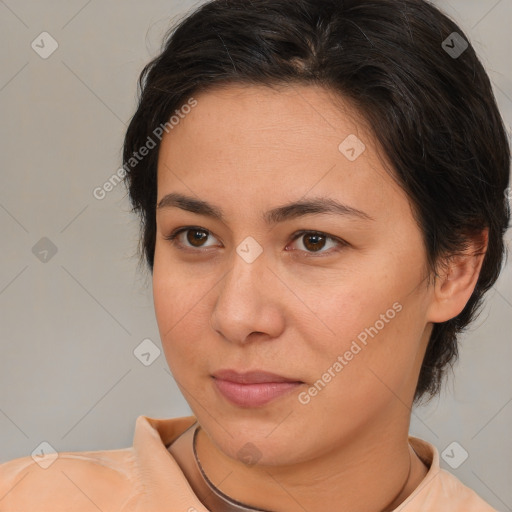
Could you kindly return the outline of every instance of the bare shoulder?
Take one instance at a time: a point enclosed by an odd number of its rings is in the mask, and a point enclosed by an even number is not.
[[[95,509],[117,511],[136,489],[135,465],[132,448],[113,450],[73,452],[62,452],[55,454],[22,457],[0,464],[0,512],[16,510],[48,511],[57,512],[68,510],[82,511]]]

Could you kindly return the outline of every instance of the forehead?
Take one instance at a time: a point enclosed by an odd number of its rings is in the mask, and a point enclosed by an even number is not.
[[[197,104],[190,112],[183,116],[178,125],[173,127],[164,137],[163,146],[168,138],[183,143],[192,136],[197,137],[196,143],[210,150],[212,145],[221,151],[216,151],[216,159],[229,150],[236,152],[237,148],[244,151],[263,142],[267,152],[275,154],[282,150],[291,151],[297,155],[318,150],[332,152],[346,136],[353,134],[370,144],[371,135],[367,129],[364,120],[352,106],[338,95],[324,88],[316,86],[263,86],[233,84],[226,86],[221,86],[195,96]]]
[[[197,103],[163,138],[159,154],[158,175],[158,199],[175,190],[208,193],[226,206],[238,198],[244,198],[246,204],[264,208],[272,198],[276,201],[295,200],[308,194],[333,195],[350,203],[358,202],[358,208],[366,202],[371,209],[382,207],[395,195],[404,195],[386,171],[377,145],[364,120],[350,104],[330,91],[316,86],[282,86],[274,88],[263,86],[230,85],[205,92],[194,97]]]

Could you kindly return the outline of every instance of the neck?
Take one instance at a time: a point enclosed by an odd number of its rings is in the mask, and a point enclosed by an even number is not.
[[[236,500],[261,509],[283,512],[295,512],[302,509],[312,512],[332,509],[332,504],[336,502],[336,509],[354,512],[391,512],[404,501],[419,484],[426,474],[427,469],[408,444],[408,424],[398,431],[395,424],[387,430],[374,428],[363,434],[359,432],[356,439],[332,449],[327,454],[295,464],[286,466],[247,466],[221,452],[201,428],[198,433],[196,449],[205,473],[219,490]]]

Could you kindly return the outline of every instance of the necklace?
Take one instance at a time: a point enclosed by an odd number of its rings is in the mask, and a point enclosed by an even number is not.
[[[253,507],[238,501],[228,496],[215,486],[210,480],[203,469],[198,456],[196,448],[196,437],[201,426],[197,425],[193,432],[192,445],[193,458],[195,463],[191,464],[189,476],[193,479],[191,483],[195,491],[201,498],[201,500],[206,507],[213,512],[271,512],[271,511]],[[388,512],[390,506],[402,493],[409,482],[412,470],[412,458],[410,455],[409,460],[409,469],[407,477],[403,485],[397,494],[383,510]],[[414,451],[410,445],[408,446]]]
[[[196,439],[200,426],[198,425],[194,432],[192,445],[195,462],[200,474],[202,477],[201,484],[202,490],[202,494],[208,502],[206,504],[213,512],[270,512],[270,511],[252,507],[235,500],[224,493],[213,484],[207,476],[202,467],[196,449]]]

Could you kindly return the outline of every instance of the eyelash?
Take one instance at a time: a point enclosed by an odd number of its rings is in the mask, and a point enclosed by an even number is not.
[[[314,252],[308,251],[304,251],[299,249],[294,251],[304,252],[307,256],[305,257],[322,257],[322,255],[329,255],[339,251],[343,247],[350,246],[347,242],[339,238],[320,231],[310,230],[301,230],[292,234],[292,242],[294,242],[304,235],[319,235],[325,237],[327,241],[333,241],[339,244],[338,248],[334,250]],[[204,228],[192,226],[186,226],[175,229],[171,234],[164,237],[165,239],[170,241],[181,250],[196,253],[207,252],[208,249],[192,248],[188,246],[184,246],[177,238],[181,233],[188,231],[198,231],[210,235],[210,231]]]

